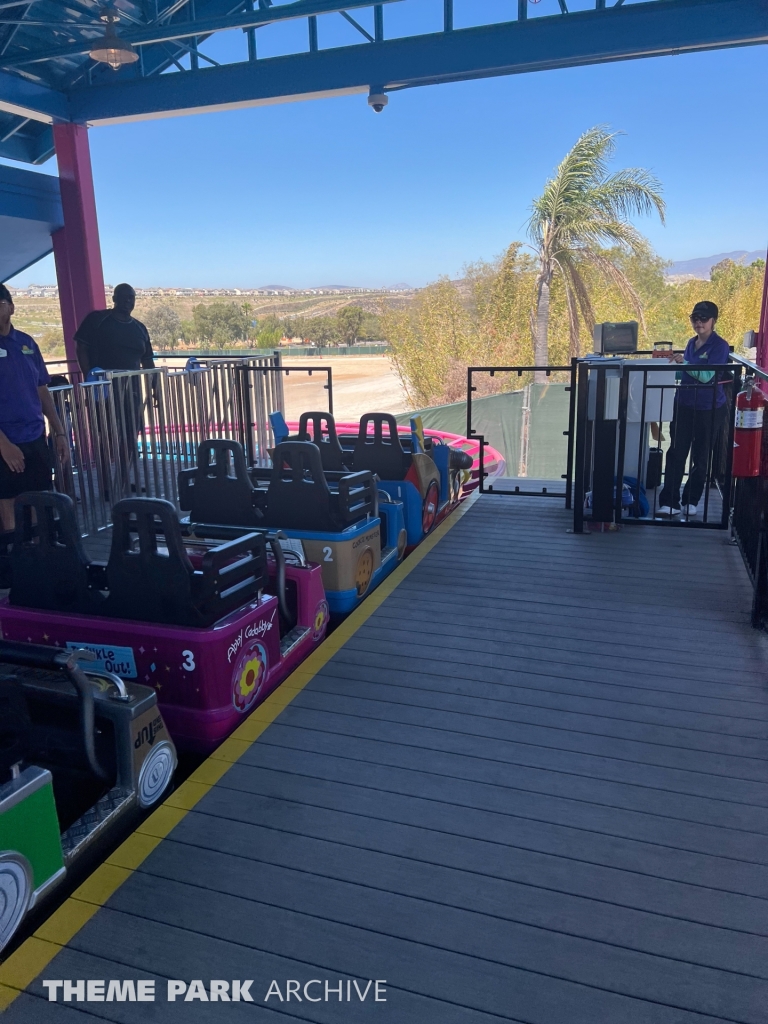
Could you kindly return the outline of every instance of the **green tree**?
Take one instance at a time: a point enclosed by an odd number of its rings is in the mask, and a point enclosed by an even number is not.
[[[358,340],[381,340],[383,336],[381,323],[378,315],[368,311],[363,311],[363,319],[357,335]]]
[[[208,304],[201,303],[193,307],[192,333],[194,340],[204,345],[223,348],[234,342],[247,340],[251,331],[251,317],[247,309],[235,303],[218,301]]]
[[[339,344],[341,340],[341,334],[338,320],[336,316],[319,316],[306,319],[304,323],[304,338],[319,347],[326,347]]]
[[[300,315],[296,315],[286,319],[284,323],[284,336],[290,339],[299,339],[304,341],[306,337],[306,321],[304,317]]]
[[[465,366],[478,349],[478,336],[476,323],[455,283],[445,277],[419,291],[408,307],[384,310],[381,319],[385,337],[390,345],[392,362],[414,408],[453,400],[456,383],[456,367]]]
[[[257,332],[257,339],[260,347],[267,348],[273,348],[279,345],[286,332],[286,327],[278,317],[273,314],[269,314],[258,321]]]
[[[349,345],[353,344],[359,337],[365,316],[363,309],[357,306],[351,305],[339,310],[337,315],[338,329],[343,343]]]
[[[181,319],[181,337],[184,342],[188,344],[192,343],[193,344],[198,341],[195,331],[195,325],[193,320],[189,319]]]
[[[182,322],[180,316],[172,306],[164,303],[159,303],[150,307],[143,316],[143,321],[148,330],[155,348],[174,349],[182,335]]]
[[[640,257],[649,251],[648,243],[627,219],[634,213],[648,214],[656,210],[663,224],[665,208],[660,184],[646,169],[630,168],[609,174],[606,164],[614,152],[616,135],[603,126],[597,126],[584,133],[558,167],[555,176],[546,183],[543,193],[534,202],[527,230],[536,250],[538,262],[533,330],[535,364],[546,365],[549,361],[549,343],[550,304],[553,281],[559,276],[564,289],[571,355],[579,354],[579,321],[581,317],[590,333],[595,317],[585,272],[589,269],[611,282],[634,307],[642,320],[642,305],[630,280],[618,261],[610,256],[613,249]],[[542,372],[538,376],[545,382],[547,376]]]
[[[482,263],[472,264],[465,268],[465,279],[470,286],[471,306],[477,322],[479,336],[483,339],[482,351],[478,351],[477,358],[493,365],[530,365],[533,357],[530,327],[530,298],[534,284],[535,263],[532,257],[523,252],[522,242],[513,242],[499,259],[492,264]]]

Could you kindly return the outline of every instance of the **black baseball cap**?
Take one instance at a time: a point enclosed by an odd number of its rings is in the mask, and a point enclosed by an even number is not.
[[[696,318],[707,320],[711,318],[717,319],[719,314],[718,308],[716,304],[710,301],[700,301],[695,304],[691,315],[691,319]]]
[[[12,304],[12,297],[10,292],[4,284],[0,284],[0,301],[6,301]]]

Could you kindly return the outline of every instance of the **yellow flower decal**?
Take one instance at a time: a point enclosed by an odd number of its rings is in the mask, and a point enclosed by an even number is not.
[[[252,648],[245,652],[236,666],[233,678],[233,702],[235,709],[243,713],[255,705],[263,686],[267,673],[267,656],[265,648],[260,644],[255,644]]]
[[[329,619],[329,608],[326,601],[321,601],[318,605],[316,611],[313,624],[313,641],[317,641],[321,639],[325,632],[325,628]]]
[[[261,664],[257,657],[247,662],[243,669],[239,683],[239,690],[242,697],[247,698],[254,688],[261,668]]]

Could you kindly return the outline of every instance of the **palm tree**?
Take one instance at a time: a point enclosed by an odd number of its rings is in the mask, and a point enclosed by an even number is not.
[[[534,201],[528,231],[537,251],[539,267],[536,283],[536,306],[532,324],[535,364],[541,367],[548,364],[548,335],[551,286],[556,273],[564,283],[568,313],[571,357],[579,354],[579,316],[591,333],[595,320],[584,272],[585,268],[593,268],[615,285],[643,320],[640,301],[630,282],[608,249],[639,255],[648,251],[648,243],[627,219],[633,214],[649,214],[655,210],[664,224],[665,205],[658,180],[644,169],[630,168],[609,174],[606,165],[615,150],[616,133],[601,125],[585,132],[560,164],[554,177],[548,181],[541,196]],[[537,382],[546,382],[546,375],[542,372],[536,374]]]

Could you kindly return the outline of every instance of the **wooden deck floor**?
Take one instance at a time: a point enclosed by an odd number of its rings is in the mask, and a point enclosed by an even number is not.
[[[552,500],[482,497],[451,530],[46,968],[45,979],[158,978],[158,1003],[45,1003],[39,978],[6,1011],[7,1024],[67,1024],[96,1017],[122,1022],[308,1021],[397,1024],[691,1024],[768,1022],[768,696],[765,637],[748,628],[749,587],[739,555],[722,533],[633,527],[611,535],[568,535],[569,517]],[[167,979],[252,979],[253,1004],[165,1003]],[[329,981],[330,1002],[263,1000],[275,979],[284,997],[287,979]],[[386,1002],[346,1002],[333,992],[340,979],[386,979]]]

